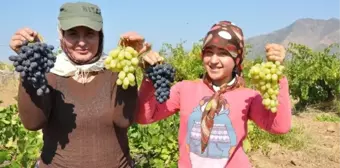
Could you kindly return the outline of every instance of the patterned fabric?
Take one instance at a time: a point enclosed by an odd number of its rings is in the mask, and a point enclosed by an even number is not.
[[[204,153],[208,143],[214,122],[214,118],[216,114],[220,111],[222,104],[223,98],[221,97],[225,92],[244,87],[245,85],[244,80],[241,76],[242,70],[241,62],[242,63],[244,56],[243,52],[244,46],[244,42],[242,30],[229,21],[222,21],[217,24],[213,25],[211,29],[207,34],[204,40],[203,50],[207,47],[212,45],[221,48],[225,49],[235,61],[235,69],[237,73],[235,75],[235,82],[231,84],[226,83],[220,86],[220,90],[219,90],[212,96],[203,113],[201,119],[201,153]],[[209,86],[209,88],[213,89],[212,81],[206,73],[203,79],[204,83]]]
[[[216,114],[220,111],[223,103],[223,97],[222,97],[225,92],[244,87],[244,79],[241,77],[238,76],[238,74],[235,78],[235,82],[229,86],[228,83],[223,84],[218,91],[214,93],[214,95],[210,98],[209,102],[205,108],[201,118],[201,153],[204,153],[205,149],[207,146],[214,123],[214,118]],[[210,78],[206,75],[205,75],[204,79],[204,83],[209,86],[209,88],[213,89],[213,86]]]
[[[244,40],[243,33],[242,29],[236,26],[236,25],[229,21],[221,21],[218,23],[213,25],[209,32],[207,34],[204,40],[203,47],[203,51],[206,47],[213,46],[214,46],[225,49],[234,60],[236,65],[237,74],[240,76],[242,71],[242,67],[241,65],[244,58]]]
[[[75,76],[77,78],[82,79],[81,82],[84,83],[87,81],[88,74],[94,72],[98,72],[104,70],[105,66],[104,67],[104,62],[107,56],[106,54],[101,55],[99,60],[95,62],[90,64],[78,65],[73,62],[72,61],[66,54],[66,53],[63,52],[56,56],[57,58],[54,66],[50,71],[50,72],[63,77]]]

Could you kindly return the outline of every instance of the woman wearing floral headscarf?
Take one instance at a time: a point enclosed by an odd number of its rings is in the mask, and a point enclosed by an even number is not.
[[[244,38],[242,30],[237,26],[228,21],[222,21],[217,24],[213,25],[211,29],[207,34],[204,40],[202,52],[202,58],[204,67],[207,72],[203,78],[193,81],[180,81],[171,88],[170,98],[165,104],[158,104],[153,93],[153,88],[150,80],[145,78],[140,89],[145,91],[139,95],[140,110],[136,121],[141,124],[146,124],[155,122],[166,118],[180,110],[180,126],[178,139],[180,156],[178,164],[179,168],[222,168],[226,167],[233,168],[250,168],[251,166],[247,157],[242,147],[242,143],[247,135],[247,121],[252,120],[259,126],[270,133],[277,134],[287,133],[290,129],[291,123],[291,107],[288,88],[288,82],[286,76],[279,81],[280,88],[278,99],[279,103],[277,112],[273,113],[265,109],[262,103],[262,97],[257,91],[244,87],[244,81],[242,77],[242,68],[241,64],[244,57]],[[281,45],[273,44],[269,44],[265,47],[268,61],[278,61],[282,63],[285,57],[285,50]],[[158,57],[158,53],[151,53],[145,56]]]

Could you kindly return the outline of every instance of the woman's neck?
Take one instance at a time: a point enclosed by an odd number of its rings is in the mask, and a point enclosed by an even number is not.
[[[212,82],[214,86],[218,86],[218,87],[226,83],[230,84],[231,83],[233,82],[234,77],[230,76],[228,76],[228,77],[222,80],[217,80]]]
[[[85,74],[84,76],[74,76],[72,77],[76,82],[86,84],[84,83],[89,83],[95,78],[97,73],[87,73],[89,74]]]

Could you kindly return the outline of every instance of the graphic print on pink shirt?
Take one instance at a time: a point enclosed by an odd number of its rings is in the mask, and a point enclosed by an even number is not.
[[[230,149],[236,146],[237,140],[236,133],[229,117],[230,110],[229,105],[226,99],[223,100],[223,103],[221,108],[214,118],[214,123],[208,144],[207,148],[205,149],[204,153],[201,153],[201,119],[203,111],[211,97],[203,97],[198,106],[194,108],[188,119],[188,132],[186,137],[186,141],[189,152],[189,156],[192,168],[203,167],[212,167],[221,168],[225,167],[229,159],[230,155],[232,151]]]

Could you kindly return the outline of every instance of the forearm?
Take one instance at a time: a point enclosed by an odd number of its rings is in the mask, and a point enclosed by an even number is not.
[[[286,77],[284,77],[284,78],[280,80],[280,89],[279,93],[278,98],[279,103],[277,112],[275,113],[265,109],[262,103],[262,98],[257,97],[253,105],[252,103],[251,111],[251,115],[250,116],[253,121],[262,128],[271,133],[276,134],[288,133],[291,127],[291,106],[289,94],[289,89],[288,82]]]
[[[279,106],[278,104],[278,109],[277,113],[274,113],[270,112],[269,115],[269,120],[273,122],[268,122],[271,123],[267,125],[268,127],[269,132],[278,134],[283,133],[288,133],[291,127],[291,115],[292,117],[291,110],[291,105],[289,93],[289,88],[287,78],[283,78],[280,82],[280,92],[278,96]]]
[[[19,116],[25,128],[33,131],[38,130],[44,127],[44,126],[47,122],[51,109],[50,98],[52,93],[42,96],[37,96],[36,94],[36,90],[32,86],[27,83],[22,83],[20,80],[18,95],[18,108]]]
[[[140,124],[147,124],[155,122],[166,118],[178,111],[179,107],[179,86],[177,85],[173,86],[170,91],[170,98],[165,102],[161,104],[157,102],[156,98],[154,94],[155,90],[153,86],[152,82],[146,79],[143,79],[141,86],[139,90],[138,101],[139,99],[138,106],[138,111],[136,119],[136,122]]]

